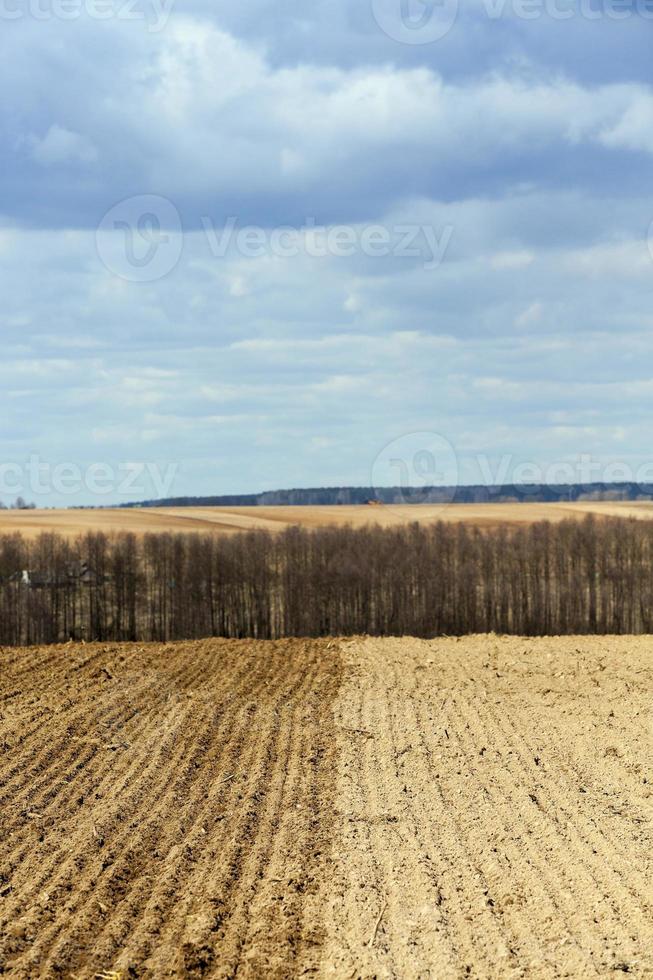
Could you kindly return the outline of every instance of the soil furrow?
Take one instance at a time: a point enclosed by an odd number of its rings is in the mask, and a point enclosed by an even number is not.
[[[159,644],[90,644],[0,652],[0,969],[13,980],[92,980],[102,974],[125,980],[198,977],[281,980],[311,975],[330,980],[413,980],[593,977],[625,972],[635,977],[653,977],[653,714],[653,640],[644,637],[548,638],[478,636],[427,641],[405,638],[259,642],[214,640]]]

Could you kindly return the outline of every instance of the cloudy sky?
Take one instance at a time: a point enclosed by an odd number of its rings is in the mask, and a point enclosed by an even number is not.
[[[0,160],[0,262],[3,412],[0,418],[0,500],[22,490],[41,505],[108,502],[157,495],[243,492],[282,487],[458,480],[475,483],[530,475],[621,478],[653,460],[650,419],[653,402],[653,193],[653,3],[574,0],[322,0],[0,0]]]

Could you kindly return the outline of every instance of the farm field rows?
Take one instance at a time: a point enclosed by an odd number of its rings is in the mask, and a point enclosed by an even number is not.
[[[653,502],[604,502],[589,501],[562,503],[524,503],[420,505],[344,506],[208,507],[105,509],[0,511],[0,534],[19,532],[30,538],[44,532],[54,532],[73,537],[90,531],[111,532],[131,531],[137,534],[169,532],[228,533],[254,529],[277,531],[296,525],[312,528],[329,525],[360,527],[373,524],[389,527],[412,522],[428,524],[441,521],[493,528],[504,524],[521,525],[541,520],[559,521],[568,518],[581,519],[587,514],[653,519]]]
[[[407,639],[288,640],[273,642],[211,640],[170,644],[97,644],[0,650],[0,971],[13,978],[53,977],[89,979],[112,970],[119,977],[260,977],[405,978],[653,975],[653,735],[652,731],[653,641],[650,637],[533,639],[477,636],[426,641]]]

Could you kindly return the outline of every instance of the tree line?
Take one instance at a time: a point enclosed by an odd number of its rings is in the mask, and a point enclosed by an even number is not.
[[[243,506],[285,506],[364,505],[371,501],[391,505],[458,503],[515,502],[550,502],[592,500],[650,500],[653,495],[653,485],[629,481],[625,482],[601,482],[566,484],[520,484],[451,486],[337,487],[308,488],[267,491],[256,494],[240,494],[202,497],[182,496],[128,503],[120,506],[129,508],[144,507],[187,507],[210,506],[224,507]]]
[[[21,496],[19,496],[8,506],[0,499],[0,510],[5,510],[9,509],[14,510],[32,510],[36,509],[36,503],[27,501]]]
[[[25,645],[78,640],[170,640],[213,636],[262,638],[357,634],[434,636],[489,632],[531,635],[629,633],[653,633],[653,521],[589,518],[583,520],[484,530],[446,523],[363,528],[333,527],[311,530],[294,527],[275,534],[257,530],[231,536],[156,534],[138,538],[130,534],[88,534],[73,541],[50,533],[31,540],[17,534],[0,536],[0,645]]]

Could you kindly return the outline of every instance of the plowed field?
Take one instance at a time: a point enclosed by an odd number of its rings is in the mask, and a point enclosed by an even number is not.
[[[272,977],[401,978],[653,976],[653,701],[653,640],[649,638],[518,639],[487,636],[458,640],[212,641],[158,645],[95,645],[0,651],[0,971],[11,977]]]

